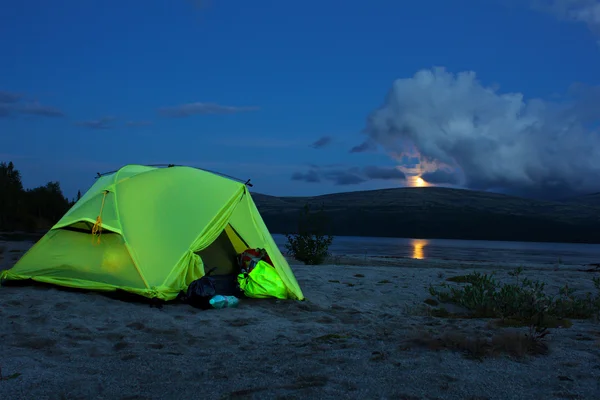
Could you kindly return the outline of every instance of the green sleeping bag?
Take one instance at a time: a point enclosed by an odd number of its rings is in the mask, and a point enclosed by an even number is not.
[[[255,266],[249,273],[240,273],[237,278],[241,289],[247,297],[254,298],[266,298],[273,297],[281,299],[288,299],[288,292],[286,287],[275,268],[265,261],[261,260]]]

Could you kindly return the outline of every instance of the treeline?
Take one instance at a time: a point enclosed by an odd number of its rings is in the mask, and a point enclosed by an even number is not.
[[[76,199],[70,200],[63,195],[59,182],[49,182],[45,185],[30,189],[24,189],[21,178],[21,173],[17,170],[12,162],[0,162],[0,231],[32,231],[49,228],[65,214],[74,203]]]

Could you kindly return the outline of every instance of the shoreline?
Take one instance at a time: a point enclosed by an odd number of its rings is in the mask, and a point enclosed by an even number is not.
[[[596,264],[581,263],[567,264],[529,263],[486,261],[477,261],[433,258],[420,259],[405,257],[373,256],[350,255],[329,257],[323,265],[344,265],[355,266],[413,268],[468,269],[512,270],[519,267],[524,267],[528,270],[545,271],[549,270],[560,271],[587,272],[600,272],[600,268],[596,268]],[[302,266],[303,264],[286,255],[285,258],[291,266]]]

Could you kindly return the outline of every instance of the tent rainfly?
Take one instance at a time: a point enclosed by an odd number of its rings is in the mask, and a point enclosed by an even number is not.
[[[201,169],[183,166],[172,166],[166,168],[138,165],[127,165],[115,172],[99,177],[95,183],[67,213],[11,268],[0,275],[1,280],[30,280],[75,288],[105,291],[123,290],[150,298],[156,298],[167,301],[176,299],[181,290],[185,291],[191,282],[203,276],[206,270],[216,267],[215,276],[240,272],[234,257],[249,248],[264,248],[287,291],[287,299],[303,300],[304,296],[290,267],[271,236],[245,184]]]

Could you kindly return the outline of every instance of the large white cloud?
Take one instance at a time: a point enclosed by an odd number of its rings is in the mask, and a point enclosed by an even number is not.
[[[364,133],[368,136],[368,140],[353,151],[362,151],[376,144],[401,162],[414,154],[420,156],[423,176],[439,183],[444,180],[476,189],[560,197],[577,193],[600,191],[600,144],[599,121],[600,89],[573,85],[566,98],[559,102],[536,99],[526,100],[522,93],[499,93],[495,88],[484,86],[478,81],[474,72],[450,73],[441,67],[417,72],[413,77],[395,81],[382,106],[370,114]]]

